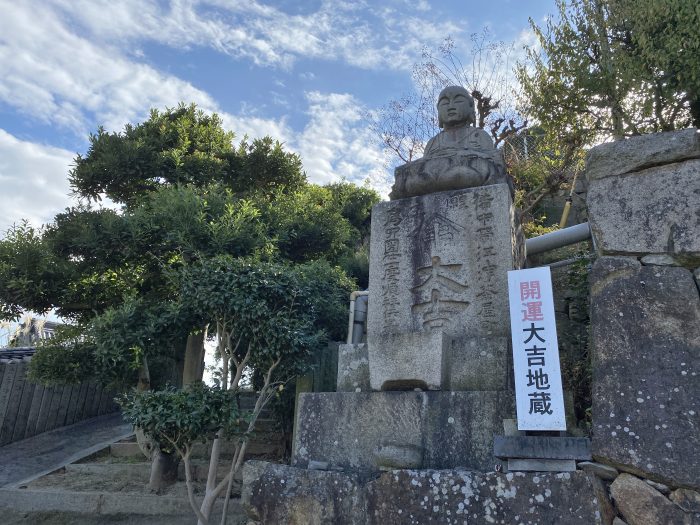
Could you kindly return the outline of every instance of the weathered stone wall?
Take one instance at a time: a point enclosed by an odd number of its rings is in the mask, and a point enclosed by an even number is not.
[[[685,131],[661,133],[604,144],[592,149],[587,158],[586,173],[589,182],[588,203],[590,223],[597,249],[601,255],[647,256],[662,255],[668,263],[694,268],[700,265],[700,134],[693,128]]]
[[[52,429],[78,422],[82,420],[116,411],[117,407],[113,400],[113,395],[97,384],[85,383],[74,385],[47,387],[33,383],[26,378],[29,357],[17,360],[0,360],[0,446],[27,438]]]
[[[597,463],[584,467],[598,474],[614,505],[610,520],[619,512],[627,524],[700,523],[700,323],[700,297],[696,280],[700,263],[700,137],[696,129],[632,138],[592,148],[587,160],[589,218],[598,257],[590,276],[591,349],[592,353],[592,454]]]

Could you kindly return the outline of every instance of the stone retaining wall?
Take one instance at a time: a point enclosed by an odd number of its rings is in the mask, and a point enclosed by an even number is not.
[[[608,492],[614,506],[605,523],[621,523],[618,512],[627,524],[700,524],[700,297],[698,290],[700,267],[700,135],[695,128],[681,131],[656,134],[605,144],[592,149],[587,158],[586,174],[589,184],[588,203],[591,228],[599,257],[590,274],[592,377],[592,456],[598,463],[585,466],[600,476],[603,489]]]

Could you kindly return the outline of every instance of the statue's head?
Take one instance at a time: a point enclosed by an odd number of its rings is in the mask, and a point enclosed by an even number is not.
[[[448,86],[441,91],[438,97],[437,105],[438,115],[438,120],[440,128],[452,128],[476,123],[476,119],[474,101],[472,97],[466,89],[460,86]]]

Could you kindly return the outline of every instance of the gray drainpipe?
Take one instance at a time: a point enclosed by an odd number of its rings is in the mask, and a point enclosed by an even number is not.
[[[361,343],[367,316],[367,306],[369,291],[353,291],[350,296],[349,314],[348,329],[347,344],[357,343]]]
[[[569,227],[526,240],[526,253],[528,256],[548,251],[568,245],[587,240],[591,237],[591,233],[589,223],[584,223]]]

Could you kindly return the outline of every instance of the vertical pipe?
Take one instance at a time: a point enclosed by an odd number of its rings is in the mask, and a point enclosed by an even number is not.
[[[361,296],[368,296],[369,291],[353,291],[350,296],[349,314],[348,327],[347,344],[351,344],[356,341],[353,341],[353,337],[355,325],[356,303],[357,298]]]

